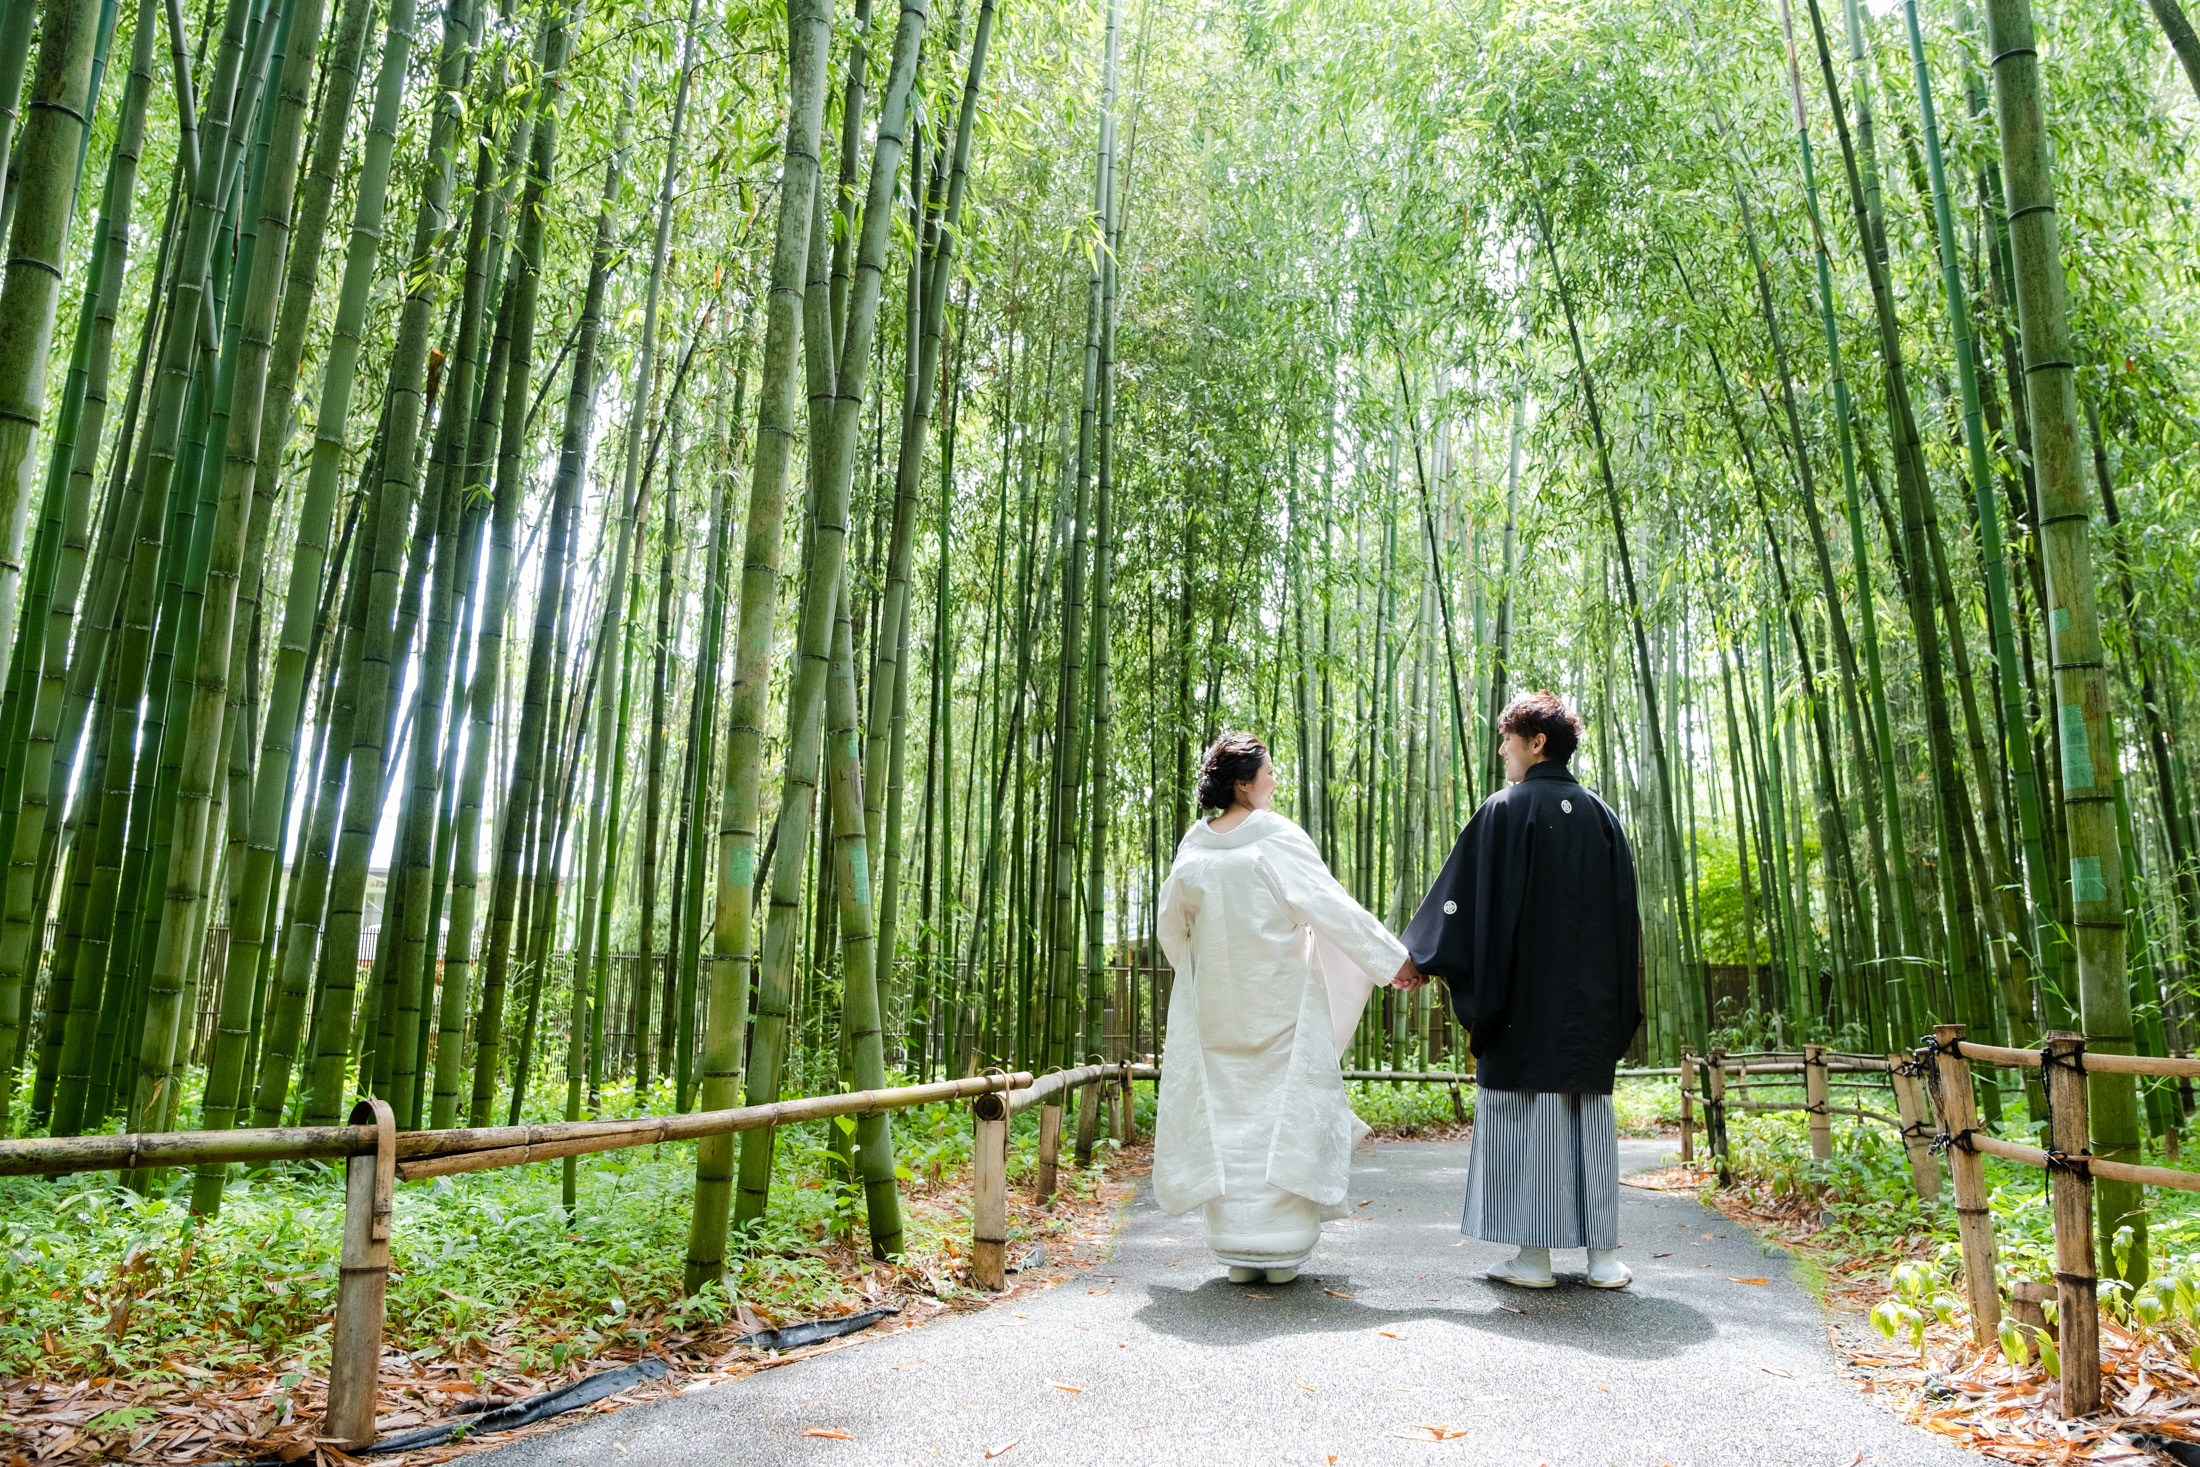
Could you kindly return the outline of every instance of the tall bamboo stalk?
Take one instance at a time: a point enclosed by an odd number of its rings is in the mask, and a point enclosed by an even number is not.
[[[794,440],[795,396],[800,385],[805,265],[809,254],[832,11],[829,0],[792,0],[789,13],[789,110],[781,172],[755,447],[748,506],[733,689],[728,704],[726,778],[721,807],[711,965],[698,1101],[705,1111],[729,1106],[743,1077],[754,952],[752,898],[760,822],[758,810],[789,462]],[[684,1280],[689,1294],[722,1276],[735,1143],[729,1135],[698,1143],[696,1187]]]
[[[2023,352],[2024,382],[2042,517],[2039,534],[2049,593],[2048,617],[2062,754],[2063,807],[2067,824],[2079,1000],[2087,1047],[2105,1053],[2131,1052],[2132,1024],[2125,960],[2124,873],[2113,808],[2119,753],[2110,718],[2091,537],[2092,511],[2083,483],[2073,352],[2038,55],[2029,0],[1987,0],[1986,23]],[[2141,1137],[2136,1088],[2131,1077],[2093,1072],[2087,1078],[2093,1154],[2122,1160],[2139,1158]],[[2133,1281],[2148,1277],[2144,1196],[2135,1184],[2096,1180],[2099,1235],[2112,1240],[2127,1225],[2134,1233],[2121,1276]]]

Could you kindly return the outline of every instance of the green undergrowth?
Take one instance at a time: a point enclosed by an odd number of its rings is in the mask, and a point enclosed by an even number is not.
[[[1807,1218],[1809,1198],[1818,1197],[1821,1225],[1811,1235],[1812,1252],[1833,1272],[1883,1271],[1887,1298],[1873,1320],[1887,1333],[1922,1329],[1925,1317],[1960,1315],[1962,1289],[1952,1188],[1944,1181],[1940,1197],[1928,1202],[1916,1196],[1905,1150],[1891,1127],[1836,1118],[1834,1156],[1824,1163],[1811,1158],[1807,1117],[1800,1113],[1736,1114],[1729,1123],[1731,1161],[1736,1181],[1769,1203]],[[2098,1242],[2103,1308],[2127,1324],[2146,1325],[2163,1320],[2200,1321],[2200,1194],[2151,1188],[2146,1194],[2148,1246],[2144,1273],[2137,1271],[2129,1228]],[[1985,1171],[2002,1284],[2054,1277],[2052,1209],[2044,1170],[1988,1156]],[[2024,1144],[2040,1144],[2039,1126],[2026,1118],[2022,1096],[2011,1093],[1996,1133]],[[1752,1093],[1756,1099],[1801,1101],[1801,1086]],[[2167,1165],[2156,1142],[2148,1142],[2146,1162]],[[1891,1100],[1865,1103],[1891,1110]]]
[[[693,1187],[694,1144],[681,1142],[582,1157],[575,1215],[563,1212],[561,1166],[549,1163],[399,1185],[395,1201],[388,1313],[390,1343],[423,1359],[476,1358],[531,1372],[681,1333],[729,1333],[745,1308],[765,1325],[845,1312],[864,1304],[860,1190],[835,1179],[827,1121],[781,1128],[771,1214],[734,1246],[724,1282],[689,1300],[679,1297]],[[160,1379],[194,1371],[316,1370],[325,1365],[336,1285],[343,1201],[337,1168],[302,1164],[232,1179],[216,1218],[189,1215],[189,1172],[173,1171],[146,1195],[126,1190],[110,1175],[0,1179],[0,1376]],[[967,1105],[943,1104],[895,1113],[894,1135],[907,1205],[906,1284],[949,1295],[960,1292],[970,1223],[962,1178],[972,1147]],[[1037,1110],[1018,1116],[1012,1130],[1011,1181],[1027,1179],[1037,1162]],[[1103,1141],[1091,1170],[1064,1173],[1064,1186],[1090,1194],[1114,1151]],[[1151,1127],[1150,1086],[1140,1106]]]
[[[1439,1084],[1374,1081],[1349,1081],[1347,1087],[1352,1107],[1361,1120],[1380,1133],[1408,1137],[1454,1127],[1457,1123],[1448,1087]],[[1616,1083],[1612,1097],[1619,1134],[1631,1137],[1656,1136],[1677,1124],[1677,1092],[1670,1078],[1622,1079]],[[1467,1119],[1474,1117],[1477,1091],[1473,1084],[1461,1085],[1461,1100]]]

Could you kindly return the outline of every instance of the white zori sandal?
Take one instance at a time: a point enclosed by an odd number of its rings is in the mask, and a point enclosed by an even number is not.
[[[1514,1257],[1492,1266],[1486,1271],[1486,1276],[1493,1280],[1524,1288],[1547,1289],[1555,1286],[1556,1279],[1551,1270],[1548,1248],[1522,1247]]]

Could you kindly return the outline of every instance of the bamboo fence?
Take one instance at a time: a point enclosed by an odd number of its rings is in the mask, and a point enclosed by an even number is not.
[[[2114,1161],[2089,1155],[2088,1072],[2184,1078],[2200,1076],[2200,1059],[2087,1053],[2084,1035],[2051,1031],[2036,1051],[1969,1042],[1963,1025],[1940,1025],[1917,1054],[1912,1068],[1929,1080],[1941,1123],[1933,1145],[1949,1155],[1954,1182],[1961,1253],[1974,1340],[1983,1346],[1996,1342],[2002,1315],[1996,1248],[1982,1158],[1992,1156],[2046,1170],[2051,1182],[2059,1356],[2059,1404],[2065,1417],[2088,1416],[2102,1408],[2097,1269],[2095,1260],[2093,1178],[2200,1192],[2200,1173]],[[2003,1140],[1979,1130],[1971,1064],[2039,1070],[2047,1103],[2050,1145],[2041,1148]]]
[[[346,1160],[345,1212],[323,1439],[338,1446],[360,1447],[373,1441],[376,1380],[384,1330],[395,1183],[842,1116],[858,1116],[975,1096],[981,1117],[987,1102],[1005,1118],[1010,1096],[1034,1087],[1031,1073],[990,1074],[923,1085],[864,1090],[692,1114],[514,1126],[399,1132],[389,1105],[378,1097],[359,1100],[345,1125],[0,1140],[0,1176],[282,1160]],[[1091,1081],[1086,1070],[1048,1078],[1057,1090]],[[1005,1176],[1005,1148],[994,1158],[980,1145],[980,1177],[993,1160]],[[1128,1087],[1130,1066],[1095,1066],[1093,1072],[1122,1075]]]
[[[1699,1088],[1704,1109],[1701,1126],[1721,1182],[1732,1180],[1727,1123],[1731,1112],[1801,1112],[1807,1114],[1813,1160],[1826,1161],[1832,1157],[1832,1120],[1837,1117],[1881,1123],[1895,1129],[1904,1143],[1915,1190],[1921,1198],[1937,1198],[1942,1188],[1925,1098],[1909,1058],[1900,1054],[1879,1056],[1838,1051],[1810,1044],[1799,1051],[1728,1054],[1715,1049],[1702,1058],[1685,1053],[1676,1072],[1680,1082],[1681,1159],[1685,1165],[1694,1162]],[[1806,1095],[1801,1103],[1729,1099],[1728,1091],[1794,1085],[1790,1076],[1799,1076]],[[1835,1106],[1830,1092],[1835,1088],[1891,1093],[1895,1114],[1861,1105]],[[1885,1087],[1870,1081],[1834,1081],[1833,1074],[1886,1075]]]

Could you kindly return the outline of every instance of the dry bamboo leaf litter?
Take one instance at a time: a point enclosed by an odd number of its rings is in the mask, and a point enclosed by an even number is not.
[[[2041,1467],[2080,1463],[2155,1464],[2166,1459],[2138,1444],[2142,1436],[2200,1442],[2200,1373],[2191,1358],[2200,1339],[2189,1326],[2143,1333],[2124,1328],[2104,1314],[2100,1324],[2105,1397],[2111,1407],[2095,1417],[2070,1422],[2058,1416],[2056,1383],[2037,1366],[2012,1367],[1998,1348],[1980,1349],[1970,1341],[1966,1322],[1929,1319],[1918,1351],[1882,1340],[1865,1323],[1871,1309],[1888,1296],[1888,1257],[1856,1260],[1837,1253],[1822,1239],[1817,1207],[1801,1198],[1775,1196],[1769,1187],[1744,1183],[1708,1193],[1709,1201],[1721,1214],[1814,1263],[1820,1271],[1830,1334],[1845,1375],[1907,1422],[1996,1460]],[[1629,1178],[1634,1184],[1679,1195],[1703,1196],[1709,1169],[1674,1167]],[[1921,1236],[1903,1240],[1895,1250],[1917,1260],[1929,1257],[1939,1241]]]

